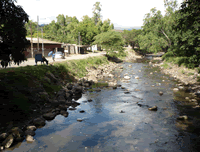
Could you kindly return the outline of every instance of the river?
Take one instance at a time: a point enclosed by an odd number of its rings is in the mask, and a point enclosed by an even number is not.
[[[53,120],[49,122],[48,121],[44,127],[36,130],[33,143],[27,143],[25,140],[11,148],[4,151],[9,152],[9,151],[18,152],[89,152],[130,152],[134,151],[145,152],[193,152],[197,151],[197,143],[194,142],[198,137],[196,132],[189,130],[190,126],[186,124],[180,124],[176,119],[178,116],[186,113],[183,107],[188,105],[182,102],[186,96],[190,96],[189,93],[181,91],[175,92],[172,90],[177,83],[170,77],[161,73],[158,68],[151,68],[147,63],[125,63],[120,64],[125,68],[121,74],[117,69],[113,72],[114,75],[123,77],[126,72],[131,77],[130,81],[123,82],[118,79],[118,84],[121,84],[125,89],[118,87],[117,89],[109,88],[105,88],[101,89],[101,92],[86,92],[77,102],[81,103],[76,110],[68,110],[69,115],[66,119],[64,116],[59,115]],[[158,108],[157,112],[148,110],[148,106],[150,107],[156,105]],[[77,118],[82,118],[82,122],[77,121]],[[80,113],[79,110],[85,110],[85,113]],[[163,92],[162,96],[159,95],[159,91]],[[127,88],[130,93],[125,94]],[[145,106],[138,106],[137,102],[143,105]],[[92,99],[92,102],[87,102],[88,99]],[[135,79],[135,76],[139,76],[139,79]],[[125,113],[120,113],[122,109]],[[132,64],[132,68],[128,66]],[[153,71],[153,75],[149,73]]]

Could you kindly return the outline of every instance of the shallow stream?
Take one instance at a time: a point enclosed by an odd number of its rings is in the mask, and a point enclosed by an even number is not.
[[[121,74],[117,68],[113,73],[114,75],[123,77],[126,72],[131,77],[129,81],[125,82],[118,80],[118,84],[121,84],[125,89],[118,87],[117,89],[109,88],[104,88],[99,92],[86,92],[77,102],[82,103],[73,110],[68,110],[69,115],[66,119],[64,116],[59,115],[53,120],[49,122],[42,128],[36,130],[36,135],[34,136],[35,142],[31,143],[27,143],[25,140],[17,145],[5,151],[22,152],[94,152],[130,152],[134,151],[145,152],[193,152],[197,151],[197,144],[195,140],[199,136],[186,124],[179,124],[176,119],[178,116],[186,113],[182,107],[187,106],[187,104],[182,105],[182,102],[186,96],[190,96],[188,93],[181,91],[174,93],[172,89],[175,87],[176,83],[173,79],[168,76],[163,74],[156,68],[151,69],[147,63],[125,63],[120,64],[125,68]],[[149,111],[147,108],[155,105],[158,107],[158,111]],[[76,118],[81,118],[83,122],[78,122]],[[127,88],[130,93],[126,94],[124,93]],[[79,110],[85,110],[85,113],[80,113]],[[162,96],[159,95],[159,91],[163,92]],[[92,102],[87,102],[88,99],[92,99]],[[137,102],[143,105],[144,106],[138,106]],[[135,79],[135,76],[139,76],[139,79]],[[122,109],[125,113],[120,113]],[[128,66],[132,64],[132,68]],[[153,75],[149,73],[153,71]]]

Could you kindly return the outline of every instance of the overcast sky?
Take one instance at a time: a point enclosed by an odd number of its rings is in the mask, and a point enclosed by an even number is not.
[[[37,15],[39,15],[39,24],[47,24],[54,20],[56,21],[56,17],[60,14],[71,16],[71,17],[76,16],[79,21],[81,21],[81,19],[84,15],[88,15],[89,17],[93,17],[92,11],[93,5],[94,5],[96,1],[99,1],[102,6],[101,9],[102,9],[101,13],[103,21],[109,18],[114,25],[115,29],[117,27],[125,28],[132,27],[141,27],[143,24],[143,20],[146,13],[149,13],[151,8],[155,7],[162,12],[163,16],[165,14],[164,9],[165,11],[164,4],[164,0],[118,0],[120,1],[115,0],[17,0],[17,5],[21,5],[25,11],[29,16],[29,20],[37,21]],[[183,0],[178,0],[179,7]]]

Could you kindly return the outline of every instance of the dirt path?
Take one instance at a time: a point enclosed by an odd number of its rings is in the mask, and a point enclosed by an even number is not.
[[[81,54],[76,54],[70,55],[64,59],[55,59],[55,62],[53,62],[52,57],[47,57],[45,58],[49,61],[49,65],[50,64],[61,62],[68,60],[73,60],[82,59],[90,57],[98,56],[106,54],[106,53],[107,52],[103,51],[99,53],[95,53]],[[14,65],[12,62],[12,65],[7,67],[8,68],[12,68],[19,67],[28,66],[26,65],[34,66],[35,64],[35,59],[33,58],[29,58],[28,61],[26,61],[22,63],[18,66],[19,65]],[[40,60],[37,65],[40,65],[41,64]],[[1,69],[2,69],[1,65],[0,68]]]

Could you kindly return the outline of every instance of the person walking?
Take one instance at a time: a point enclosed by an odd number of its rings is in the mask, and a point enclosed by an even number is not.
[[[55,53],[53,53],[52,58],[55,63]]]

